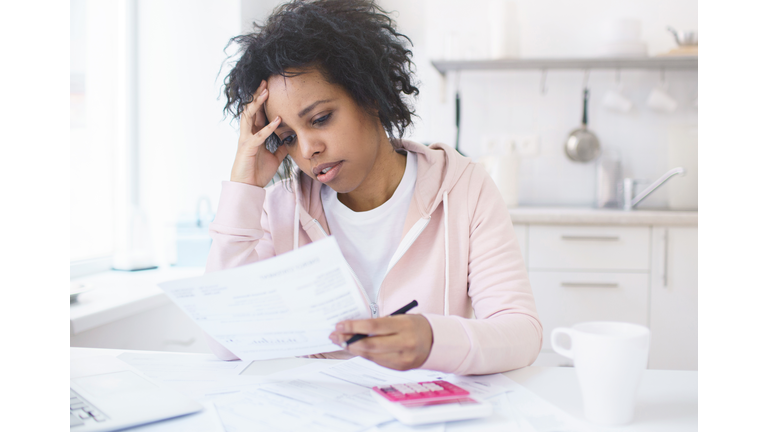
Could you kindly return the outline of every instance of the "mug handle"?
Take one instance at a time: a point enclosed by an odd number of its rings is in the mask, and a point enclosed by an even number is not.
[[[571,328],[558,327],[553,330],[551,334],[551,343],[552,347],[555,352],[568,358],[573,359],[573,332]],[[571,348],[567,349],[562,346],[558,345],[557,341],[557,337],[560,333],[568,336],[571,340]]]

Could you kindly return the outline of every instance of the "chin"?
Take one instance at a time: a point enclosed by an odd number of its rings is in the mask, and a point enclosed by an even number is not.
[[[348,184],[350,183],[337,178],[330,182],[325,184],[336,192],[340,194],[345,194],[353,191],[359,186],[360,182],[353,185]]]

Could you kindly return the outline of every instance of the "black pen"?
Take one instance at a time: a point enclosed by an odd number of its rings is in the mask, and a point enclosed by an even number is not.
[[[404,314],[418,305],[418,301],[414,300],[413,301],[392,313],[388,316],[393,316],[397,315]],[[350,344],[362,339],[368,337],[368,335],[362,334],[354,334],[350,339],[345,342],[342,342],[341,345],[342,348],[346,348]]]

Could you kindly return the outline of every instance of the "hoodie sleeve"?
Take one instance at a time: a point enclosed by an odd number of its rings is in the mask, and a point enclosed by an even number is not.
[[[519,244],[515,236],[510,217],[499,190],[485,171],[474,168],[470,184],[478,186],[468,188],[468,196],[463,197],[470,219],[467,276],[467,292],[471,299],[476,319],[469,319],[453,315],[425,314],[433,329],[433,346],[429,356],[422,368],[461,374],[484,374],[502,372],[530,365],[539,354],[542,342],[542,326],[538,318],[532,291]],[[449,210],[460,212],[462,207],[457,201]],[[452,283],[452,291],[458,288]]]
[[[275,255],[271,235],[267,227],[269,226],[264,208],[266,197],[266,189],[255,186],[236,182],[224,181],[215,220],[210,224],[209,231],[212,238],[212,243],[209,253],[206,266],[206,273],[220,270],[233,268],[252,263],[271,257]],[[237,360],[237,356],[206,334],[206,338],[214,354],[222,360]]]

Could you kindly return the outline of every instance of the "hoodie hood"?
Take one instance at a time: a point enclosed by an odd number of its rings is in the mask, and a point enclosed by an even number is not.
[[[414,192],[414,199],[420,217],[427,218],[434,212],[443,200],[444,193],[450,192],[457,183],[460,177],[471,163],[471,159],[460,155],[453,147],[440,143],[436,143],[426,146],[410,140],[399,140],[400,148],[417,154],[418,160],[417,180]],[[305,230],[312,229],[309,223],[314,223],[313,219],[318,221],[327,234],[329,230],[325,218],[320,197],[321,183],[298,171],[298,181],[293,181],[293,186],[296,190],[298,200],[297,204],[306,215],[300,215],[300,219]]]
[[[457,183],[460,177],[470,164],[472,160],[459,154],[454,148],[441,143],[437,143],[427,146],[408,140],[401,140],[402,148],[408,151],[416,153],[419,159],[417,181],[414,195],[422,217],[428,217],[433,213],[443,200],[444,193],[450,192]]]

